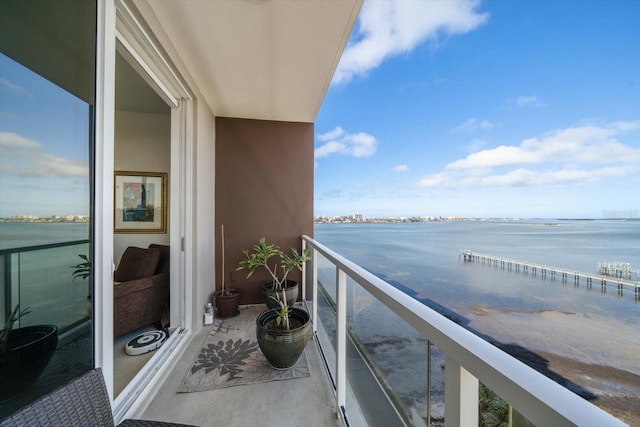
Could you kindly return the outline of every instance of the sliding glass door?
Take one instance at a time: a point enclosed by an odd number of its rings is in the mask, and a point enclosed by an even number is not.
[[[4,0],[0,5],[0,330],[0,418],[93,367],[92,310],[92,220],[93,168],[96,7],[95,2],[83,0],[43,1]]]

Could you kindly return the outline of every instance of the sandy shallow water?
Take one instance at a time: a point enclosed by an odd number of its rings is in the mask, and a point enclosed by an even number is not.
[[[467,327],[490,336],[499,347],[605,410],[631,425],[640,426],[640,356],[637,351],[640,346],[640,334],[626,323],[614,319],[566,312],[550,311],[496,310],[489,307],[476,305],[468,308],[466,315],[470,322]]]

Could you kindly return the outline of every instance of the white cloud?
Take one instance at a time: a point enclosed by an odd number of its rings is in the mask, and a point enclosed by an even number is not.
[[[521,168],[501,174],[497,174],[477,177],[469,177],[459,181],[459,186],[471,187],[484,186],[536,186],[591,182],[598,181],[605,178],[625,176],[639,171],[640,167],[630,166],[617,166],[613,167],[606,167],[594,169],[573,169],[542,171]]]
[[[616,176],[625,176],[640,171],[640,149],[620,142],[618,138],[625,134],[640,130],[640,121],[632,122],[616,122],[603,126],[583,126],[556,130],[537,138],[529,138],[516,145],[502,145],[496,148],[481,150],[446,165],[443,171],[426,176],[417,184],[422,187],[509,186],[547,185],[578,182],[594,181]]]
[[[405,172],[409,171],[409,167],[408,166],[404,164],[399,164],[401,165],[397,165],[391,169],[394,172]]]
[[[489,130],[495,128],[494,124],[486,120],[480,120],[476,118],[471,118],[462,124],[453,129],[453,132],[473,132],[477,130]]]
[[[75,160],[55,156],[46,153],[42,153],[37,155],[31,156],[31,162],[27,165],[19,170],[18,174],[22,176],[31,177],[61,177],[65,178],[74,177],[89,177],[89,169],[87,163]]]
[[[434,42],[447,36],[469,32],[486,22],[489,14],[477,12],[479,0],[437,1],[408,0],[404,1],[368,1],[364,3],[359,18],[355,39],[345,50],[333,80],[334,84],[346,83],[356,76],[363,76],[369,71],[376,68],[385,60],[391,57],[410,52],[416,47],[427,40]]]
[[[489,143],[485,140],[479,139],[475,139],[467,146],[467,150],[470,152],[474,152],[479,151],[485,148],[488,144]]]
[[[460,169],[483,168],[515,164],[528,163],[538,163],[542,160],[538,152],[534,151],[529,151],[517,146],[500,146],[493,149],[484,150],[471,154],[465,158],[451,163],[446,166],[447,169]]]
[[[372,135],[362,132],[351,134],[347,132],[340,127],[336,127],[335,129],[324,134],[318,136],[317,139],[326,143],[315,149],[314,154],[315,159],[326,157],[334,153],[356,157],[367,157],[373,155],[377,149],[377,141]]]
[[[9,149],[41,149],[43,148],[42,144],[36,141],[23,137],[22,136],[12,132],[4,132],[0,131],[0,148]]]
[[[333,130],[326,133],[318,136],[318,140],[323,141],[327,141],[338,138],[342,136],[346,133],[339,125],[338,127],[337,127]]]
[[[515,102],[518,107],[537,107],[542,105],[538,100],[537,96],[520,96],[515,99]]]
[[[437,187],[447,187],[451,185],[451,179],[449,174],[443,173],[435,173],[437,174],[432,174],[424,177],[416,184],[420,187],[436,188]]]
[[[0,163],[0,174],[10,174],[25,177],[89,177],[89,168],[86,161],[80,161],[56,156],[45,152],[44,147],[41,143],[24,137],[18,134],[10,132],[0,132],[0,156],[3,160]]]
[[[546,162],[567,163],[571,162],[588,163],[623,163],[640,161],[640,150],[629,146],[624,145],[614,138],[618,135],[638,129],[640,125],[640,121],[634,122],[617,122],[605,127],[597,126],[586,126],[557,130],[546,134],[540,138],[532,138],[524,140],[517,146],[502,146],[477,152],[447,165],[447,169],[459,169],[482,168],[520,164],[534,164]]]
[[[330,141],[325,144],[315,149],[314,156],[316,159],[328,156],[334,153],[339,153],[344,154],[348,150],[344,144],[334,141]]]
[[[8,80],[4,78],[0,77],[0,89],[2,89],[16,95],[22,95],[31,96],[30,92],[26,89],[20,86],[15,84]]]

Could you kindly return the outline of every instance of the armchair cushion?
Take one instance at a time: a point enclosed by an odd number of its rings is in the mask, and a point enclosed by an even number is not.
[[[156,273],[160,274],[161,273],[170,273],[170,246],[152,243],[148,246],[151,248],[159,249],[161,254],[159,262],[157,266]]]
[[[115,274],[114,280],[118,282],[124,282],[154,275],[160,259],[161,254],[161,250],[157,248],[151,248],[147,249],[135,247],[128,247],[123,254]]]

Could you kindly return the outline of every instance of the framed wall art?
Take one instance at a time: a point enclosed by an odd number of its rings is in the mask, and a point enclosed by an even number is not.
[[[167,186],[167,173],[116,171],[114,175],[114,233],[166,233],[167,225],[167,204],[166,200]]]

